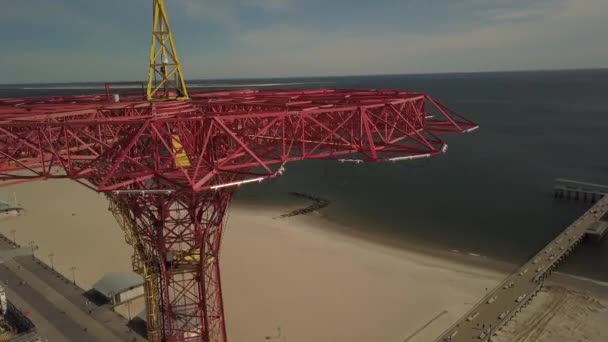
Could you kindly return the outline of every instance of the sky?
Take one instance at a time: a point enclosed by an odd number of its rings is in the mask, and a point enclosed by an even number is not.
[[[199,79],[430,73],[553,69],[608,68],[608,0],[166,0],[170,21],[186,79]],[[149,49],[151,40],[152,0],[0,0],[0,43],[0,83],[99,81],[142,80],[146,78]]]

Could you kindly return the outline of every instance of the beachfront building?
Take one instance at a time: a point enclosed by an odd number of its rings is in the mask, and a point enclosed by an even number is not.
[[[143,280],[141,276],[132,272],[112,272],[107,274],[94,284],[93,289],[114,305],[126,302],[144,295]]]

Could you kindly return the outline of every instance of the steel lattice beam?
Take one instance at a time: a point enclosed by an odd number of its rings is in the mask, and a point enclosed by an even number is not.
[[[181,66],[170,27],[164,0],[153,0],[153,17],[152,40],[150,51],[149,70],[147,90],[147,98],[149,101],[171,99],[188,99],[188,92],[182,72]]]
[[[287,163],[307,159],[329,159],[352,162],[387,162],[435,156],[446,151],[447,146],[439,136],[451,133],[467,133],[478,126],[423,93],[383,90],[310,90],[304,91],[241,91],[193,93],[190,101],[145,102],[139,97],[122,97],[122,103],[109,103],[109,95],[14,99],[0,99],[0,179],[3,185],[54,178],[69,178],[106,195],[111,203],[110,208],[124,230],[127,242],[134,247],[134,269],[145,278],[149,339],[153,341],[226,341],[219,264],[219,252],[226,210],[238,185],[259,181],[282,174]]]
[[[202,101],[155,103],[128,103],[110,106],[66,106],[63,112],[40,114],[36,112],[47,110],[47,105],[22,104],[13,115],[0,120],[0,142],[8,147],[1,152],[0,161],[4,170],[29,170],[19,178],[69,178],[90,181],[95,190],[105,192],[119,190],[135,183],[142,187],[158,187],[145,181],[155,178],[168,187],[199,191],[212,189],[226,183],[225,178],[236,172],[254,178],[268,178],[276,176],[286,162],[308,159],[349,159],[365,162],[391,161],[400,158],[438,155],[446,146],[437,134],[461,133],[477,127],[424,94],[401,92],[328,92],[319,94],[303,92],[259,92],[248,94],[222,94]],[[16,179],[16,174],[0,175],[0,179]]]

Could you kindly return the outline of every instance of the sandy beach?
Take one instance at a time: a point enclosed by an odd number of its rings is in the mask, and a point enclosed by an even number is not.
[[[320,228],[324,220],[307,217],[273,220],[268,218],[277,215],[269,209],[234,207],[224,242],[224,284],[230,335],[236,341],[261,340],[280,325],[290,341],[402,341],[436,318],[428,327],[413,337],[410,341],[428,341],[434,338],[483,293],[485,287],[493,287],[503,275],[498,272],[470,267],[430,256],[389,248],[338,233],[332,233]]]
[[[607,302],[599,300],[582,292],[558,286],[548,286],[541,291],[535,300],[530,303],[526,310],[517,315],[496,337],[496,342],[559,342],[582,341],[607,341],[608,335],[605,324],[608,320]]]
[[[394,248],[341,233],[339,227],[333,229],[331,223],[316,214],[280,219],[272,219],[291,209],[278,207],[258,207],[237,203],[231,207],[222,250],[222,277],[228,332],[231,341],[264,341],[266,336],[275,336],[280,326],[283,341],[412,341],[431,341],[436,337],[483,295],[485,288],[496,286],[505,273],[488,268],[468,265],[456,258],[449,260],[443,255]],[[71,278],[71,267],[75,267],[76,281],[84,288],[89,288],[107,272],[130,270],[131,249],[124,241],[123,235],[109,212],[105,198],[79,185],[65,181],[51,181],[1,189],[1,199],[11,199],[15,190],[19,202],[26,210],[25,215],[0,221],[0,231],[8,237],[14,233],[18,243],[26,245],[32,240],[37,246],[36,255],[48,262],[52,252],[55,268]]]

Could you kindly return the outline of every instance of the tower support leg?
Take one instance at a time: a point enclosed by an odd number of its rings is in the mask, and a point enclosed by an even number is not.
[[[134,246],[134,270],[144,276],[147,311],[148,337],[150,341],[187,341],[226,342],[226,333],[221,286],[219,260],[220,247],[227,209],[233,196],[233,190],[220,190],[205,193],[181,192],[166,194],[130,194],[110,195],[111,210],[117,218],[127,237],[127,242]]]

